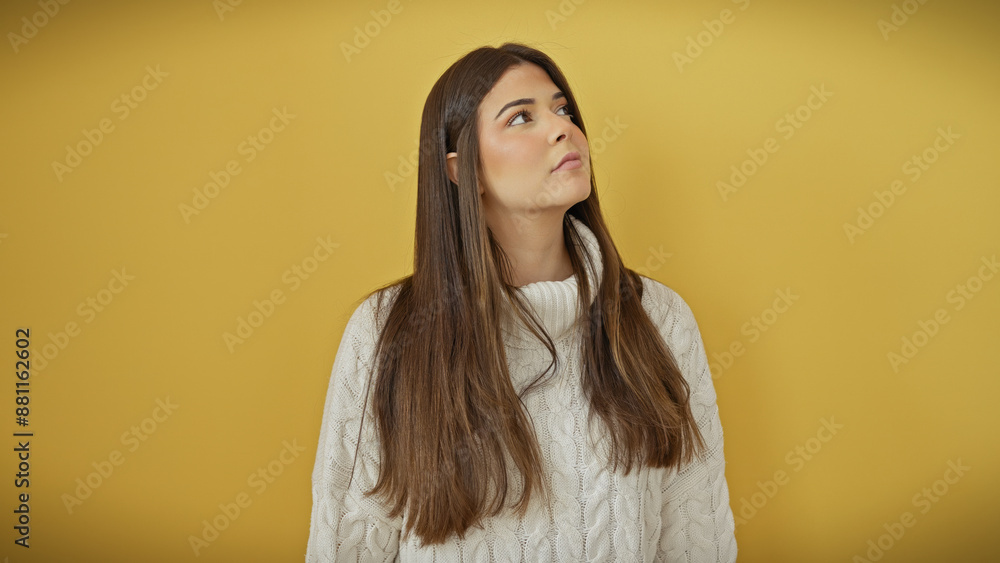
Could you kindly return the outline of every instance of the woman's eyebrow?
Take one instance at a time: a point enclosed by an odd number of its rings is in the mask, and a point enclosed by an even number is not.
[[[499,118],[501,114],[509,108],[513,106],[522,105],[528,105],[536,103],[534,98],[522,98],[508,103],[502,107],[495,118],[495,120]],[[565,98],[565,93],[558,91],[553,95],[552,100],[555,100],[561,98]]]

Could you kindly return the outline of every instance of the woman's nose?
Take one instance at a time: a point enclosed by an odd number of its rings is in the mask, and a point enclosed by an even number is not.
[[[550,126],[549,134],[550,140],[554,143],[569,137],[572,131],[573,124],[568,117],[552,113],[548,115],[547,119],[549,120]]]

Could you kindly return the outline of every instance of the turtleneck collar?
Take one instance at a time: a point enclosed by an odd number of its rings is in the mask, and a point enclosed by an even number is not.
[[[561,281],[542,281],[530,283],[517,289],[534,310],[538,318],[554,342],[570,334],[577,320],[578,286],[578,276],[574,273],[571,277]],[[603,272],[603,262],[599,246],[595,235],[584,223],[572,215],[567,213],[572,226],[580,236],[583,246],[585,266],[588,270],[592,301],[596,295]],[[517,322],[516,329],[509,325],[502,328],[506,342],[511,346],[523,348],[537,346],[539,342],[522,322],[512,315],[510,322]],[[593,269],[586,258],[586,254],[590,255],[594,263]]]

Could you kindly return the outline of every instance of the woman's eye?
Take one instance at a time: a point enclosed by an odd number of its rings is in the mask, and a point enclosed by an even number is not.
[[[508,122],[508,125],[513,125],[515,120],[519,117],[528,115],[528,111],[526,110],[521,110],[516,113],[512,117]]]
[[[526,110],[521,110],[516,113],[511,118],[507,123],[507,125],[514,125],[517,118],[522,117],[526,118],[530,116],[530,112]],[[561,110],[565,110],[564,115],[573,117],[571,112],[570,114],[570,109],[569,105],[565,105],[558,107],[557,111]]]

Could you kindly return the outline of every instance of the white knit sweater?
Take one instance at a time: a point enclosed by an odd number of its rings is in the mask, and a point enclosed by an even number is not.
[[[579,326],[574,324],[578,276],[567,280],[535,282],[519,288],[534,308],[558,348],[559,372],[522,398],[534,424],[543,458],[546,487],[553,493],[547,507],[541,507],[535,494],[526,517],[521,520],[509,511],[485,520],[483,529],[471,528],[463,540],[456,537],[443,545],[421,547],[415,533],[401,543],[405,514],[391,519],[376,497],[362,497],[377,481],[379,451],[369,396],[357,464],[349,490],[345,488],[351,476],[367,377],[372,366],[373,348],[384,317],[374,318],[374,295],[356,308],[345,329],[332,370],[312,479],[313,503],[306,561],[387,562],[641,561],[646,562],[733,562],[737,553],[734,522],[724,470],[723,435],[715,393],[701,336],[691,309],[675,291],[645,276],[642,304],[672,352],[691,389],[691,409],[708,447],[707,455],[677,469],[642,468],[626,476],[607,467],[607,439],[587,430],[588,405],[579,384]],[[514,387],[519,391],[546,368],[551,358],[547,350],[520,325],[502,328]],[[569,216],[597,265],[591,276],[593,295],[602,265],[594,234],[575,217]]]

